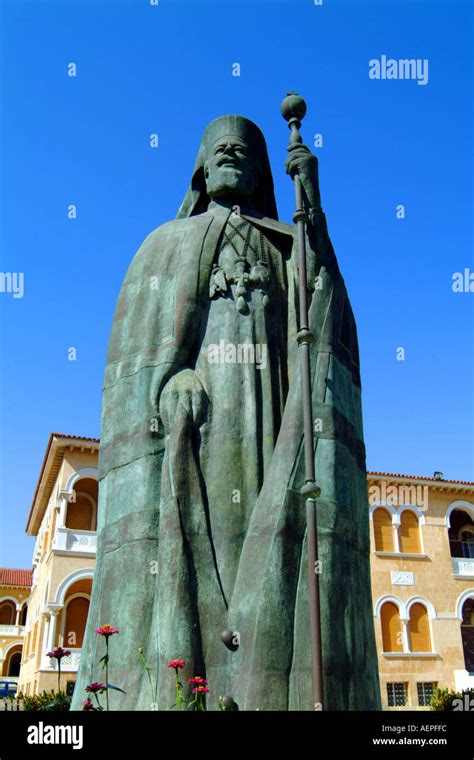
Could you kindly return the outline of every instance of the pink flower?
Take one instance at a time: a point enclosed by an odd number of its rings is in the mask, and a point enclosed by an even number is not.
[[[94,682],[85,688],[86,692],[93,693],[101,692],[107,688],[105,683],[98,682]]]
[[[196,686],[200,686],[204,687],[207,686],[207,680],[202,677],[194,677],[189,679],[188,680],[189,684]]]
[[[118,634],[119,633],[119,629],[111,627],[111,626],[107,624],[100,628],[95,630],[95,633],[103,636],[107,638],[108,640],[108,637],[114,634]]]
[[[197,686],[191,690],[193,694],[197,693],[206,694],[204,693],[209,693],[209,689],[206,687],[202,685],[201,686]]]
[[[166,667],[175,669],[175,670],[177,674],[178,670],[184,668],[186,662],[182,659],[173,659]]]
[[[51,658],[56,658],[54,659],[60,660],[64,657],[70,656],[71,655],[71,651],[58,647],[52,651],[47,653],[47,656]]]
[[[90,698],[89,698],[84,701],[83,702],[83,710],[86,711],[98,711],[98,708],[94,707],[94,706],[91,701]]]

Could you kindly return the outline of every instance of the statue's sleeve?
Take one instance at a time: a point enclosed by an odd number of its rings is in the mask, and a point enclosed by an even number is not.
[[[198,323],[190,318],[195,308],[199,256],[194,255],[194,267],[190,263],[195,252],[199,253],[199,235],[190,236],[191,226],[173,222],[156,229],[141,245],[130,265],[119,295],[108,349],[103,394],[103,409],[101,439],[101,459],[104,472],[130,461],[139,454],[149,453],[156,448],[156,437],[161,432],[153,427],[153,420],[157,415],[159,393],[168,378],[187,364]]]

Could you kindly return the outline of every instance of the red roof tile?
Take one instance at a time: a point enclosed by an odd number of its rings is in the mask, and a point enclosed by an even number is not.
[[[86,441],[99,443],[101,439],[80,436],[74,435],[70,435],[52,432],[49,436],[53,437],[65,439],[70,439],[82,441]]]
[[[32,583],[32,570],[22,569],[0,568],[0,586],[31,587]]]
[[[432,481],[438,483],[450,483],[470,486],[474,486],[474,482],[470,481],[453,480],[442,478],[438,478],[415,475],[399,474],[387,472],[368,471],[368,476],[384,476],[398,478],[405,478],[413,480],[421,480]]]

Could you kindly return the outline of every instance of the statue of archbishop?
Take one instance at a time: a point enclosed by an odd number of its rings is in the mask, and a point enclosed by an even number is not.
[[[304,502],[299,492],[304,480],[303,427],[298,347],[298,280],[294,226],[279,221],[265,140],[258,126],[244,117],[232,115],[212,120],[203,135],[190,185],[176,218],[158,227],[145,240],[132,260],[119,295],[108,350],[102,410],[97,566],[73,709],[80,709],[87,684],[99,678],[98,663],[104,652],[95,629],[108,622],[121,630],[111,645],[110,681],[126,690],[111,697],[112,709],[169,709],[175,701],[173,673],[165,667],[174,658],[186,660],[181,680],[200,675],[209,681],[208,709],[218,709],[220,696],[231,695],[240,710],[313,710]],[[355,321],[321,210],[317,158],[303,145],[290,152],[286,171],[301,178],[309,219],[306,234],[310,307],[312,389],[316,479],[322,493],[317,503],[325,709],[362,710],[380,708],[370,580],[368,510],[358,345]],[[137,652],[140,646],[158,678],[155,695]],[[221,640],[224,630],[233,632],[232,642]]]

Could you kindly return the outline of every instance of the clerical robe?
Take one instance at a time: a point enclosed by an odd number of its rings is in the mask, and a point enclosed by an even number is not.
[[[181,680],[197,674],[209,680],[208,708],[216,710],[219,696],[230,693],[242,709],[312,709],[304,502],[299,493],[303,479],[301,386],[296,341],[298,305],[296,251],[292,226],[262,217],[242,218],[250,243],[244,270],[258,267],[260,246],[266,251],[268,276],[259,288],[232,268],[243,251],[227,252],[223,242],[235,220],[219,206],[202,213],[162,225],[145,240],[130,266],[120,294],[108,351],[104,388],[101,445],[97,570],[73,706],[79,709],[86,684],[101,677],[97,669],[103,643],[93,630],[107,622],[121,630],[111,643],[110,681],[126,690],[113,696],[115,709],[168,709],[174,702],[174,679],[166,664],[174,657],[187,661]],[[310,325],[316,338],[311,348],[316,477],[322,495],[318,502],[318,545],[322,562],[321,605],[326,709],[375,709],[379,702],[370,588],[366,476],[361,414],[359,362],[355,321],[327,233],[322,212],[307,236],[311,296]],[[170,379],[191,371],[200,378],[207,400],[205,412],[195,423],[179,408],[168,431],[164,401]],[[209,362],[209,345],[225,344],[266,344],[268,364]],[[142,646],[150,666],[158,671],[158,692],[153,693],[136,651]],[[223,628],[237,632],[241,645],[232,652],[220,641]]]

